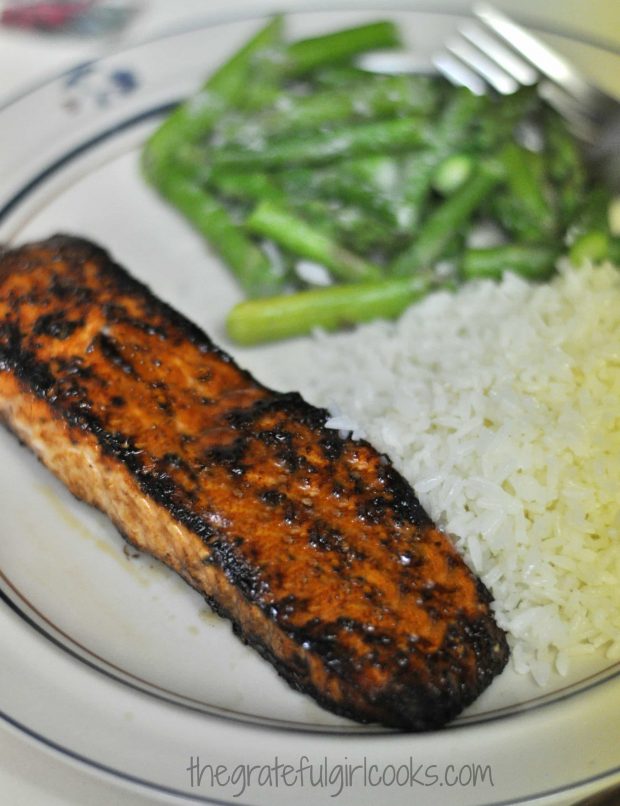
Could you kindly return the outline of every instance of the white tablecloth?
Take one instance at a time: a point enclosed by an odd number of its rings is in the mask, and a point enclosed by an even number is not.
[[[133,40],[146,38],[198,16],[202,18],[224,6],[228,11],[290,7],[317,6],[318,2],[258,0],[144,0],[141,12],[123,33],[113,41],[80,40],[67,37],[51,37],[0,28],[0,106],[9,98],[26,90],[50,74],[58,73],[74,64]],[[152,795],[126,791],[112,781],[101,779],[82,767],[69,765],[63,757],[54,755],[0,722],[0,804],[10,806],[136,806],[153,803]],[[556,25],[620,46],[620,0],[494,0],[497,6],[549,27]],[[620,77],[617,70],[610,69],[610,61],[584,45],[575,52],[579,65],[605,86],[620,95]],[[470,4],[464,0],[449,0],[442,6],[465,11]],[[433,1],[411,0],[411,7],[433,8]]]

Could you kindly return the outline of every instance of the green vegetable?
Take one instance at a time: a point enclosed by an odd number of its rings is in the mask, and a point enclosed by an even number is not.
[[[557,112],[549,107],[545,107],[543,118],[545,141],[545,154],[548,164],[549,175],[557,188],[558,206],[563,225],[570,226],[578,215],[587,192],[587,172],[583,154],[566,123]]]
[[[444,196],[448,196],[464,184],[474,170],[475,160],[469,155],[460,153],[456,153],[447,157],[438,165],[433,174],[432,183],[435,190]]]
[[[358,66],[346,62],[343,64],[329,65],[316,69],[312,74],[312,83],[318,90],[327,89],[341,89],[346,86],[353,91],[363,82],[368,80],[373,74],[366,70]]]
[[[480,97],[480,112],[473,123],[473,129],[470,136],[470,144],[483,152],[495,151],[500,148],[503,143],[516,141],[519,124],[541,109],[541,101],[536,87],[525,87],[510,95],[493,98],[486,96]]]
[[[554,234],[557,225],[551,200],[545,192],[545,178],[540,155],[513,143],[508,143],[500,153],[509,193],[509,202],[504,225],[525,241],[536,241]]]
[[[465,250],[461,268],[463,276],[466,280],[477,278],[500,279],[505,271],[510,271],[529,279],[537,280],[546,279],[552,274],[559,249],[551,247],[527,245],[508,244],[502,246],[474,249],[470,248]]]
[[[574,266],[579,266],[586,262],[599,263],[609,258],[610,244],[610,238],[607,232],[600,230],[591,230],[580,235],[572,244],[569,251],[569,257]]]
[[[395,25],[388,21],[380,21],[298,41],[290,45],[287,51],[286,72],[289,76],[298,76],[307,74],[318,67],[343,61],[361,53],[372,50],[397,47],[401,42]]]
[[[402,200],[404,208],[410,219],[412,228],[417,226],[421,220],[430,195],[438,166],[449,157],[452,151],[467,143],[471,125],[487,102],[464,88],[452,88],[437,125],[435,135],[428,149],[407,156],[402,168],[403,186]]]
[[[274,17],[253,37],[209,78],[198,93],[175,109],[148,140],[143,151],[142,164],[145,175],[157,188],[165,178],[165,174],[179,147],[194,143],[208,132],[227,108],[245,94],[251,84],[252,66],[257,55],[280,44],[284,20],[280,17]]]
[[[289,198],[289,204],[293,204],[300,199],[322,200],[330,202],[337,202],[343,205],[355,205],[387,227],[389,233],[398,229],[398,216],[399,200],[391,196],[388,188],[383,186],[378,176],[383,168],[385,174],[396,172],[396,166],[391,158],[379,157],[367,157],[356,160],[349,160],[317,168],[300,167],[279,172],[275,175]]]
[[[379,318],[394,318],[403,312],[407,306],[427,294],[431,287],[430,279],[422,277],[381,280],[369,283],[347,284],[271,298],[242,302],[233,308],[227,319],[227,328],[229,336],[240,344],[250,345],[272,340],[307,334],[315,328],[330,330]]]
[[[271,176],[263,172],[251,172],[245,173],[224,170],[212,173],[209,179],[209,184],[225,198],[237,201],[250,202],[257,202],[263,199],[268,199],[283,204],[287,203],[286,195]]]
[[[579,174],[581,182],[585,177],[583,159],[579,148],[566,123],[559,113],[550,107],[545,107],[543,117],[544,134],[546,142],[545,149],[549,167],[550,177],[557,182],[563,182]]]
[[[366,74],[365,78],[351,87],[340,87],[327,90],[319,90],[310,95],[296,95],[284,92],[278,95],[275,104],[264,109],[249,120],[239,114],[223,118],[218,128],[219,138],[224,146],[239,145],[251,147],[254,143],[277,137],[289,137],[298,133],[324,127],[332,128],[336,125],[352,121],[377,120],[392,117],[410,116],[414,114],[430,114],[437,106],[438,97],[431,82],[424,77],[396,76],[374,76]]]
[[[481,164],[464,185],[457,190],[430,214],[419,230],[413,244],[395,260],[391,267],[391,273],[402,276],[415,273],[421,269],[430,269],[442,256],[447,246],[451,241],[455,232],[459,232],[487,196],[502,178],[502,172],[495,162],[488,161]]]
[[[374,74],[362,69],[355,59],[366,51],[398,46],[398,33],[392,22],[380,21],[295,42],[285,39],[282,17],[274,17],[208,79],[196,95],[175,109],[145,144],[142,163],[146,178],[204,235],[229,266],[248,296],[269,297],[241,304],[230,316],[230,335],[246,343],[305,332],[316,326],[330,328],[379,316],[392,316],[430,289],[479,277],[498,279],[506,269],[536,281],[551,277],[563,242],[575,264],[620,258],[620,238],[609,229],[609,192],[595,184],[578,145],[561,117],[540,98],[536,88],[523,88],[509,97],[477,96],[438,77]],[[332,287],[275,298],[284,288],[303,289],[308,281],[298,264],[305,259],[325,266],[335,283]],[[484,249],[470,247],[477,224],[491,219],[503,245]]]
[[[605,187],[598,186],[585,195],[581,202],[579,213],[575,218],[573,224],[574,230],[578,233],[584,232],[593,229],[599,229],[605,231],[610,231],[610,210],[613,199],[611,192]]]
[[[403,208],[410,219],[412,232],[417,227],[421,220],[432,189],[432,181],[435,170],[440,158],[436,151],[420,151],[415,153],[406,155],[401,170]]]
[[[441,157],[445,156],[445,152],[473,138],[473,132],[470,128],[488,110],[489,102],[487,98],[475,95],[465,88],[455,86],[448,97],[441,117],[437,124],[437,130],[435,146]]]
[[[381,276],[381,269],[345,249],[307,223],[271,202],[265,200],[259,204],[246,221],[246,226],[250,231],[269,238],[292,252],[325,266],[337,278],[350,281],[370,280]]]
[[[253,150],[247,149],[227,148],[199,151],[193,155],[197,163],[207,159],[214,168],[254,169],[259,168],[282,168],[289,165],[311,165],[325,163],[346,157],[374,154],[394,153],[428,144],[432,137],[432,130],[427,121],[420,117],[406,117],[339,128],[331,131],[314,133],[257,145]]]
[[[227,263],[248,295],[253,296],[273,294],[282,289],[285,279],[282,272],[268,258],[239,225],[235,223],[226,209],[214,196],[195,184],[182,170],[174,166],[169,166],[160,183],[160,189],[167,199],[182,212],[200,233],[205,236],[213,247]]]
[[[608,189],[603,187],[597,187],[587,195],[569,233],[570,246],[569,253],[569,258],[574,265],[580,265],[585,262],[598,263],[610,258],[610,250],[614,249],[609,217],[612,197]]]

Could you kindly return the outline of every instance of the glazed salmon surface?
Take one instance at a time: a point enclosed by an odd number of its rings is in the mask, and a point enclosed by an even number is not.
[[[504,667],[508,654],[505,637],[492,618],[489,594],[464,563],[447,536],[435,528],[410,487],[386,458],[365,442],[345,439],[324,426],[328,412],[308,405],[297,393],[279,394],[263,386],[212,343],[205,334],[126,273],[101,248],[77,238],[60,236],[5,252],[0,257],[0,417],[75,494],[106,512],[129,542],[165,562],[204,595],[215,610],[232,621],[235,632],[268,659],[292,686],[315,697],[326,708],[354,719],[418,730],[441,726],[475,698]]]

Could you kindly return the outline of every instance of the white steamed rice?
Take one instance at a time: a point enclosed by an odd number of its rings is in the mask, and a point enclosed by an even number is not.
[[[566,675],[572,656],[602,651],[611,659],[620,659],[620,272],[610,266],[577,271],[566,267],[550,285],[532,286],[510,274],[499,285],[487,281],[468,285],[455,294],[437,293],[411,309],[396,323],[376,322],[349,333],[316,337],[300,360],[281,366],[280,385],[299,389],[313,403],[326,406],[334,413],[330,425],[366,438],[388,454],[413,486],[430,515],[454,538],[473,569],[493,591],[497,621],[509,632],[514,667],[545,685],[553,668]]]

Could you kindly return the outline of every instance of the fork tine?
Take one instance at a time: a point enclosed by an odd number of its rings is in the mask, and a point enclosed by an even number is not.
[[[488,85],[479,75],[450,53],[446,52],[442,52],[435,55],[432,61],[437,70],[441,73],[452,83],[456,85],[465,87],[476,95],[485,95],[488,89]]]
[[[520,57],[511,49],[504,45],[496,36],[491,34],[475,23],[466,23],[459,30],[462,36],[490,58],[521,85],[528,86],[535,84],[539,77],[537,71],[529,64]]]
[[[476,47],[463,39],[455,39],[446,44],[447,50],[454,55],[480,75],[496,90],[501,94],[507,95],[515,92],[519,87],[519,83]]]
[[[500,12],[484,3],[479,3],[474,6],[474,13],[476,17],[535,67],[545,76],[556,83],[566,91],[583,103],[587,103],[591,96],[592,89],[568,63],[551,49]]]

